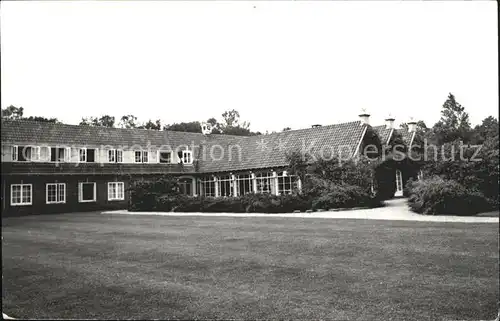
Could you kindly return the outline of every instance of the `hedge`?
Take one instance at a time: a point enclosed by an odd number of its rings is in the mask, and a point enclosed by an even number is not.
[[[201,196],[193,197],[180,194],[173,178],[169,177],[165,177],[152,181],[138,181],[131,184],[129,208],[130,211],[192,212],[221,212],[244,213],[290,213],[297,210],[304,211],[311,209],[349,208],[362,206],[373,207],[380,206],[382,202],[374,198],[363,188],[346,184],[338,185],[325,183],[318,189],[301,194],[280,195],[262,194],[248,194],[238,197],[205,197]]]
[[[474,189],[468,188],[453,180],[443,179],[437,176],[428,179],[410,182],[407,186],[407,190],[409,194],[408,204],[411,210],[418,213],[432,215],[473,215],[487,211],[492,207],[487,198],[479,191]]]

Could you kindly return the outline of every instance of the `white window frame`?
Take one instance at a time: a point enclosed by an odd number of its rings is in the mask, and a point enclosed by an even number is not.
[[[278,174],[281,174],[277,176],[278,184],[278,192],[277,190],[278,195],[287,195],[292,194],[295,190],[299,189],[297,187],[297,176],[295,175],[290,175],[285,171],[282,172]],[[287,185],[291,186],[288,190],[287,187],[286,189]]]
[[[108,162],[111,163],[116,163],[116,150],[114,149],[109,149],[108,152]]]
[[[51,147],[49,146],[41,146],[40,148],[39,157],[39,161],[47,162],[51,162]],[[41,149],[42,147],[47,149],[47,153],[46,157],[48,158],[42,160],[41,157]]]
[[[204,196],[212,197],[216,197],[217,195],[217,186],[216,188],[217,182],[215,178],[216,177],[207,176],[209,177],[204,177],[199,181],[200,185],[200,194]],[[207,192],[207,186],[210,193],[207,196],[206,190]]]
[[[35,162],[40,160],[40,146],[30,146],[31,148],[31,157],[30,161]]]
[[[79,162],[86,162],[87,160],[87,148],[79,148],[78,151],[78,158]],[[83,157],[83,161],[82,159]]]
[[[160,150],[158,152],[158,162],[164,164],[172,164],[173,162],[173,155],[172,151]],[[168,153],[170,155],[169,160],[169,162],[162,162],[162,159],[161,154],[163,154],[164,153]]]
[[[108,201],[114,201],[123,200],[125,199],[125,195],[124,182],[108,182]],[[109,193],[112,191],[112,186],[114,186],[115,190],[115,195],[110,195],[113,193]],[[121,198],[120,195],[119,190],[119,186],[121,186]]]
[[[140,150],[135,150],[134,153],[134,163],[142,163],[142,151]],[[137,159],[137,153],[139,153],[139,162]]]
[[[182,163],[185,164],[191,164],[193,163],[192,152],[192,151],[187,150],[183,150],[182,153]],[[189,158],[189,162],[186,162],[186,158]]]
[[[67,162],[71,162],[71,147],[65,147],[64,157],[64,161]]]
[[[10,202],[11,206],[21,206],[32,205],[33,197],[33,191],[32,184],[11,184],[10,191]],[[15,187],[20,187],[20,202],[14,202],[13,193],[14,186]],[[29,202],[23,202],[23,188],[25,187],[29,187]]]
[[[135,150],[134,153],[134,163],[148,163],[149,161],[149,151],[141,150]],[[136,153],[140,153],[140,161],[137,161],[137,157]]]
[[[232,175],[222,175],[224,176],[219,176],[217,179],[218,190],[219,194],[218,196],[225,197],[233,197],[234,195],[234,182],[232,178]],[[226,191],[225,195],[223,195],[222,190]],[[227,193],[229,190],[229,194]]]
[[[66,203],[66,184],[64,183],[47,183],[46,186],[46,204],[59,204]],[[56,201],[49,201],[49,186],[55,186],[56,190]],[[62,199],[60,198],[61,194],[60,192],[61,188],[61,186],[64,191]]]
[[[275,177],[274,177],[272,172],[262,172],[256,174],[257,193],[268,194],[272,194],[273,192],[273,185],[275,181]]]
[[[117,149],[115,155],[116,164],[117,163],[123,163],[123,150],[119,149]]]
[[[11,160],[14,161],[18,161],[18,147],[17,145],[13,145],[12,147],[11,145],[11,153],[12,151]]]
[[[78,189],[78,199],[80,203],[92,202],[96,202],[96,182],[79,182]],[[83,195],[83,184],[92,184],[94,185],[93,192],[93,199],[91,200],[84,200],[82,199]]]

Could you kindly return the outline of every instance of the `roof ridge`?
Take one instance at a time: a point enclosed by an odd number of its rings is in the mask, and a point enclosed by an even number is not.
[[[203,136],[208,136],[201,133],[201,127],[199,133],[192,132],[186,131],[162,130],[149,129],[143,128],[129,128],[113,127],[95,126],[79,125],[63,123],[57,123],[53,122],[41,121],[26,119],[2,119],[2,122],[5,121],[16,123],[14,122],[23,122],[27,123],[48,125],[57,126],[79,127],[83,127],[96,128],[107,130],[142,131],[160,132],[169,133],[182,133]],[[209,134],[208,137],[251,137],[249,136],[238,135],[216,134]],[[253,136],[258,136],[257,134]]]
[[[303,128],[290,130],[272,133],[268,134],[264,134],[252,136],[250,137],[267,136],[282,134],[286,133],[303,131],[310,130],[318,130],[324,128],[330,128],[343,125],[348,125],[357,123],[361,123],[360,122],[358,119],[357,121],[353,121],[326,125],[318,127]]]

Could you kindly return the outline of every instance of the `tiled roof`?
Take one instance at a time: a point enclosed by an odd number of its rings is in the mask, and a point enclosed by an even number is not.
[[[91,147],[107,145],[128,146],[139,145],[145,147],[149,144],[159,146],[167,144],[171,146],[178,146],[184,144],[198,144],[204,136],[200,133],[149,130],[141,129],[132,129],[112,128],[72,125],[22,120],[2,120],[1,137],[2,142],[15,143],[24,143],[28,144],[33,143],[56,144],[63,145],[68,144],[77,146],[82,145]]]
[[[196,152],[195,158],[199,161],[197,167],[199,172],[213,172],[230,171],[287,166],[286,152],[296,150],[319,156],[322,152],[325,157],[330,157],[332,153],[336,155],[342,152],[342,157],[351,157],[364,133],[365,127],[358,121],[298,130],[294,130],[259,136],[205,135],[196,133],[137,129],[130,129],[110,128],[56,124],[47,122],[2,120],[1,137],[2,143],[23,144],[54,144],[61,145],[97,147],[105,145],[110,145],[130,147],[134,145],[139,145],[146,148],[148,144],[158,146],[167,145],[173,148],[184,145],[202,146]]]
[[[371,127],[377,132],[382,143],[383,144],[387,144],[387,142],[391,133],[391,129],[387,129],[385,125],[380,125],[382,126],[375,126]],[[396,128],[393,130],[399,133],[400,133],[405,144],[408,145],[410,144],[413,134],[406,129],[402,128]]]
[[[242,138],[234,138],[230,140],[221,141],[216,139],[207,140],[206,144],[202,144],[205,158],[200,158],[200,171],[207,172],[235,171],[240,170],[278,167],[289,165],[286,159],[286,152],[296,151],[303,152],[319,157],[322,152],[325,157],[331,157],[332,152],[338,156],[339,150],[344,158],[350,157],[354,153],[366,127],[361,125],[359,121],[352,122],[305,129],[288,131],[266,135],[253,136]],[[238,149],[235,145],[240,145],[241,158]],[[231,153],[228,152],[232,144]],[[209,156],[212,149],[212,157]]]
[[[413,136],[414,133],[410,132],[406,129],[402,128],[399,128],[398,131],[401,135],[405,144],[408,146],[411,142],[411,140]]]
[[[392,129],[387,128],[387,126],[383,125],[379,126],[372,126],[372,127],[378,135],[383,145],[387,144],[387,142],[391,133]]]

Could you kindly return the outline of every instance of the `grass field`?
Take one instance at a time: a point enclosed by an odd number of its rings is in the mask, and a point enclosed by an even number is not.
[[[494,319],[498,311],[498,224],[431,223],[404,221],[394,221],[288,218],[177,217],[118,215],[102,215],[95,213],[35,216],[2,219],[3,312],[16,318],[195,319],[306,319],[369,320],[467,320]]]

